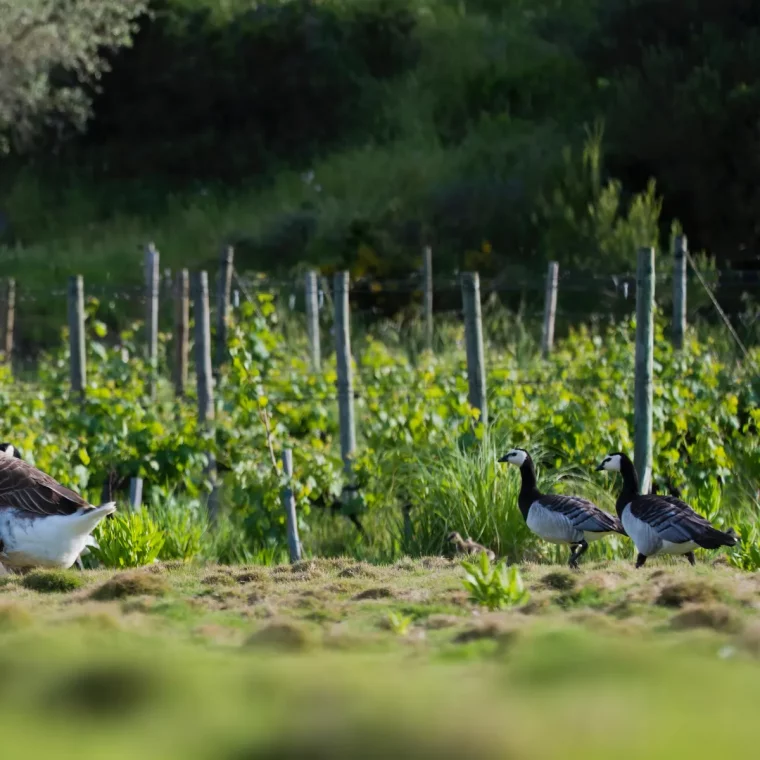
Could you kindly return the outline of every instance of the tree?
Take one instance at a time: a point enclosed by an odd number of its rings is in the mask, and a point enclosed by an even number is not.
[[[147,0],[0,0],[0,150],[25,149],[40,135],[53,133],[58,138],[84,127],[91,113],[91,101],[103,73],[108,70],[108,53],[130,44],[137,27],[137,19],[147,11]]]

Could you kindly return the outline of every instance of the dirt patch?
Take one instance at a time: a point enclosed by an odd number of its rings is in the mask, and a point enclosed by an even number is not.
[[[118,574],[93,591],[91,597],[96,600],[101,601],[144,595],[151,596],[161,596],[168,592],[169,588],[165,581],[158,575],[137,571]]]
[[[252,568],[246,568],[234,575],[235,581],[240,584],[245,584],[253,582],[262,582],[270,579],[270,573],[265,568],[259,567]],[[286,571],[289,568],[285,567]]]
[[[315,641],[309,630],[293,621],[275,621],[255,633],[247,639],[246,646],[259,646],[290,651],[301,651],[314,645]]]
[[[462,624],[465,620],[464,618],[456,615],[436,614],[427,617],[424,623],[425,627],[431,630],[439,630],[457,626]]]
[[[519,627],[513,622],[504,619],[492,617],[488,617],[483,619],[473,626],[471,626],[454,637],[453,642],[459,644],[464,644],[485,639],[491,639],[503,644],[510,644],[515,642],[519,634]]]
[[[202,580],[203,584],[213,586],[230,586],[236,584],[236,578],[229,572],[220,572],[216,573],[212,573],[206,576]]]
[[[454,560],[440,556],[433,556],[429,557],[422,558],[421,564],[423,568],[428,570],[450,568],[454,564]]]
[[[352,597],[354,601],[372,600],[393,598],[394,594],[392,590],[386,587],[378,587],[365,590]]]
[[[707,604],[718,601],[720,597],[718,590],[704,579],[695,578],[668,584],[662,588],[657,599],[657,604],[662,606],[680,608],[687,604]]]
[[[348,567],[347,567],[338,573],[338,578],[377,578],[377,571],[366,563],[361,562]]]
[[[577,584],[576,578],[568,571],[556,571],[545,574],[541,579],[540,583],[547,588],[560,591],[569,591],[574,589]]]
[[[742,629],[742,622],[736,613],[729,606],[722,604],[707,604],[688,607],[673,617],[670,625],[677,630],[682,630],[698,628],[705,628],[726,633],[735,633]]]

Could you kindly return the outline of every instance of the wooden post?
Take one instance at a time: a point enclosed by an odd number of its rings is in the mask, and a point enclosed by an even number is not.
[[[542,356],[547,359],[553,348],[556,310],[558,291],[558,274],[559,266],[557,262],[549,262],[546,284],[545,301],[545,305],[542,338]]]
[[[14,278],[9,278],[6,282],[3,316],[2,323],[2,344],[0,347],[3,352],[3,359],[8,364],[12,363],[13,346],[14,340],[16,287]]]
[[[145,270],[147,309],[146,314],[146,322],[147,356],[149,368],[149,396],[154,399],[156,394],[158,352],[159,289],[160,285],[159,264],[159,253],[152,242],[145,246]]]
[[[634,396],[634,459],[640,482],[641,493],[649,493],[651,480],[652,460],[653,408],[653,353],[654,331],[654,288],[655,252],[653,248],[646,247],[639,250],[638,255],[636,301],[635,389]]]
[[[334,274],[335,333],[337,368],[337,388],[338,396],[341,452],[345,470],[350,480],[352,472],[351,462],[356,446],[353,394],[353,381],[351,359],[349,297],[349,273],[345,271]]]
[[[143,478],[139,477],[130,479],[129,488],[129,507],[131,512],[138,512],[142,505],[143,483]]]
[[[672,342],[675,349],[680,350],[683,346],[687,319],[686,315],[687,301],[687,259],[688,243],[685,235],[680,235],[675,238],[673,257],[673,329]]]
[[[187,386],[189,357],[189,313],[190,309],[189,290],[189,275],[187,269],[183,269],[178,272],[176,277],[174,298],[175,302],[175,325],[174,348],[175,355],[174,366],[174,380],[176,397],[180,398],[185,395]]]
[[[310,359],[312,370],[318,372],[321,367],[321,351],[320,340],[318,279],[316,271],[310,270],[305,274],[305,302]]]
[[[197,382],[198,410],[198,421],[202,426],[214,419],[214,405],[213,382],[211,360],[211,347],[208,279],[206,270],[193,274],[193,303],[195,323],[195,358]]]
[[[472,406],[480,410],[480,419],[483,424],[488,422],[485,371],[479,277],[478,273],[462,273],[462,290],[465,327],[465,334],[469,395],[469,401]]]
[[[423,300],[425,324],[425,344],[427,349],[433,351],[434,330],[433,311],[433,300],[434,296],[433,285],[432,250],[430,246],[425,246],[423,250],[423,275],[424,285]]]
[[[287,537],[290,560],[292,564],[300,560],[302,555],[302,547],[299,539],[295,500],[294,495],[290,484],[293,474],[293,462],[291,449],[285,449],[282,454],[282,458],[284,473],[287,479],[287,483],[282,490],[282,500],[286,515]]]
[[[233,289],[233,309],[237,311],[240,307],[240,289]]]
[[[83,397],[87,383],[86,370],[86,352],[84,319],[84,294],[83,279],[81,275],[70,277],[68,291],[68,311],[70,354],[70,374],[72,390]]]
[[[217,298],[216,370],[218,372],[223,364],[228,360],[228,339],[231,291],[234,259],[234,250],[232,246],[224,246],[221,252],[219,278]]]

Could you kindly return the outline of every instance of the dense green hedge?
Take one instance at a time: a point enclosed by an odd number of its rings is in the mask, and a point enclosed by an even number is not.
[[[95,106],[95,118],[86,142],[91,144],[120,142],[130,148],[122,158],[126,169],[140,172],[147,166],[193,179],[239,178],[266,168],[276,158],[294,163],[362,131],[372,133],[377,129],[378,83],[413,66],[419,54],[415,16],[401,0],[375,0],[345,7],[306,0],[260,2],[224,15],[203,4],[192,5],[163,0],[154,4],[153,17],[145,20],[132,48],[120,51],[112,61],[113,69]],[[110,160],[120,160],[115,151]]]

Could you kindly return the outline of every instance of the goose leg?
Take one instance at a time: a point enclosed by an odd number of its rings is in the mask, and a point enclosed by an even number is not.
[[[80,571],[84,571],[84,568],[81,556],[78,556],[75,562],[76,565]]]
[[[645,564],[647,558],[644,554],[639,553],[637,557],[636,563],[635,565],[636,569],[640,568],[641,567]]]
[[[570,558],[570,567],[577,569],[578,567],[578,561],[581,556],[587,551],[589,547],[588,542],[583,538],[579,543],[575,544],[573,548],[573,552]]]
[[[695,556],[693,551],[689,552],[688,552],[684,555],[689,562],[691,566],[695,566],[696,562],[695,560]]]

